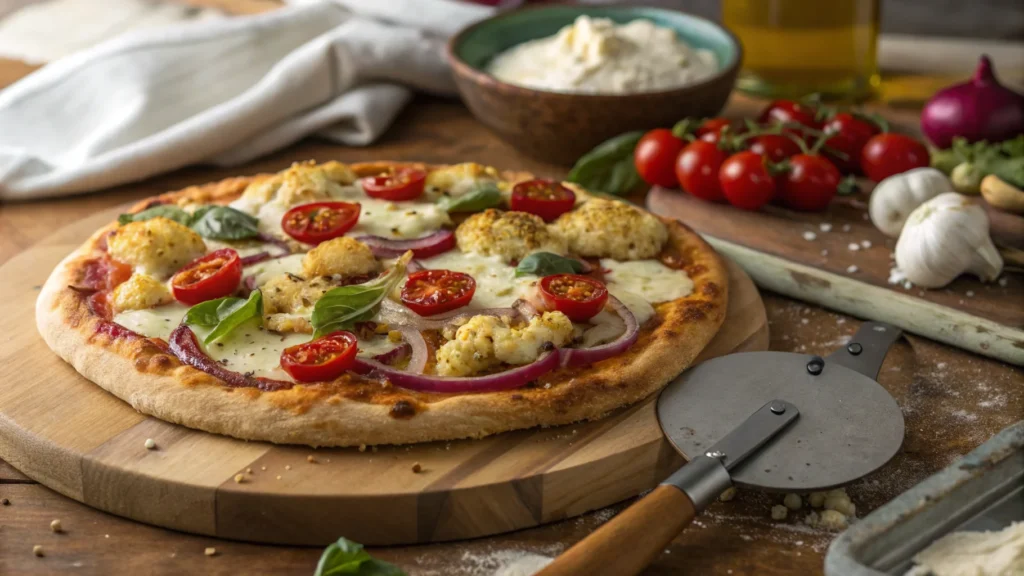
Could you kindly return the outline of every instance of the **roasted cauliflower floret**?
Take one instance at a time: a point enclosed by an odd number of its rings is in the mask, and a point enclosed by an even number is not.
[[[503,364],[523,365],[535,361],[549,343],[559,347],[572,339],[573,331],[572,323],[563,313],[547,312],[532,319],[521,328],[510,325],[510,319],[482,315],[473,317],[454,332],[452,339],[444,344],[436,353],[438,374],[445,376],[469,376]]]
[[[452,196],[460,196],[473,189],[477,184],[485,182],[497,182],[499,178],[497,170],[493,168],[474,163],[463,163],[429,172],[425,181],[425,187],[429,190],[438,190],[441,195]]]
[[[340,183],[352,183],[355,179],[355,174],[345,165],[334,161],[318,166],[312,161],[302,163],[295,163],[289,168],[273,176],[256,181],[249,185],[243,193],[242,200],[244,205],[263,204],[273,201],[284,207],[324,200],[332,196],[341,195]]]
[[[127,310],[139,310],[151,308],[168,303],[174,300],[166,285],[150,275],[139,273],[135,273],[126,281],[117,286],[113,291],[111,295],[110,303],[115,313]]]
[[[576,209],[559,217],[553,225],[566,240],[571,251],[579,256],[629,260],[653,258],[661,251],[668,238],[668,229],[657,217],[621,202],[592,197]]]
[[[166,218],[160,217],[138,222],[133,222],[121,227],[112,234],[108,240],[108,253],[116,260],[134,266],[140,271],[162,278],[169,276],[185,265],[206,252],[206,246],[203,240],[196,232],[185,226]]]
[[[325,293],[336,286],[327,279],[320,276],[307,281],[301,277],[287,273],[270,278],[261,288],[263,296],[264,318],[266,326],[272,330],[283,332],[296,332],[311,333],[312,329],[309,318],[315,304]]]
[[[303,259],[303,274],[308,278],[336,275],[349,276],[358,276],[372,273],[378,271],[378,263],[369,247],[365,244],[350,237],[336,237],[320,244],[307,253]]]
[[[567,250],[566,240],[536,215],[523,212],[504,212],[493,208],[468,217],[456,230],[456,238],[459,248],[464,252],[475,252],[482,255],[498,255],[507,262],[519,260],[534,252],[543,251],[559,254],[565,254]]]

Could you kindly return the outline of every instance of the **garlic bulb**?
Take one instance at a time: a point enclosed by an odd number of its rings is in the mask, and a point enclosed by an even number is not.
[[[920,205],[908,217],[896,245],[895,256],[897,266],[913,284],[927,288],[938,288],[946,285],[963,273],[968,272],[977,276],[983,281],[992,281],[1001,273],[1003,265],[1002,258],[989,237],[989,222],[983,208],[971,202],[968,198],[952,192],[942,194]]]
[[[954,191],[952,184],[942,171],[926,167],[912,170],[886,178],[877,185],[872,193],[869,203],[869,216],[876,227],[888,236],[897,237],[910,213],[921,204],[942,193]]]

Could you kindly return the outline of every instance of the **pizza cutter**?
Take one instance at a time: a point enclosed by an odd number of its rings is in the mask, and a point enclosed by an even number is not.
[[[847,345],[826,357],[782,352],[756,352],[728,355],[702,363],[674,380],[661,394],[656,408],[663,432],[689,462],[658,487],[556,559],[539,576],[626,576],[638,574],[703,510],[731,485],[775,492],[812,492],[838,487],[869,474],[888,462],[903,444],[904,422],[901,410],[890,394],[874,380],[888,351],[902,331],[885,323],[865,322]]]

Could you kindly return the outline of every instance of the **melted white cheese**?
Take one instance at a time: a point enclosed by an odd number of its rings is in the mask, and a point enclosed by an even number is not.
[[[427,269],[444,269],[466,273],[473,277],[476,282],[476,291],[467,309],[508,307],[518,299],[523,298],[533,291],[539,277],[533,275],[515,276],[515,268],[505,263],[500,256],[484,256],[474,253],[463,253],[457,250],[452,250],[438,256],[419,261]]]
[[[224,248],[231,248],[237,251],[242,258],[264,252],[272,254],[280,253],[282,249],[272,244],[246,240],[233,242],[208,239],[204,239],[208,252],[212,252]]]
[[[121,312],[113,317],[114,322],[146,337],[167,339],[172,331],[179,325],[188,309],[185,305],[176,302],[171,304],[143,310],[133,310]]]
[[[202,345],[207,354],[226,368],[241,373],[251,373],[256,376],[285,380],[292,379],[280,366],[280,356],[285,348],[306,342],[311,339],[311,334],[289,333],[285,334],[268,331],[262,328],[253,320],[240,326],[219,341],[208,345]],[[191,327],[201,343],[211,329],[195,326]]]
[[[302,264],[305,254],[291,254],[291,255],[264,261],[244,268],[244,276],[256,276],[256,287],[262,286],[273,277],[288,273],[300,276],[302,275]]]
[[[649,303],[657,303],[669,301],[688,296],[693,291],[693,283],[684,271],[670,268],[656,260],[639,260],[622,262],[610,259],[601,259],[601,266],[607,271],[605,275],[610,290],[620,287],[642,297]]]

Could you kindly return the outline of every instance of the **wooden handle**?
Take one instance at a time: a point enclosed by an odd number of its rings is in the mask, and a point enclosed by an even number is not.
[[[686,494],[674,486],[660,485],[649,494],[618,515],[564,553],[536,576],[632,576],[638,574],[694,519],[696,512],[694,505]]]

